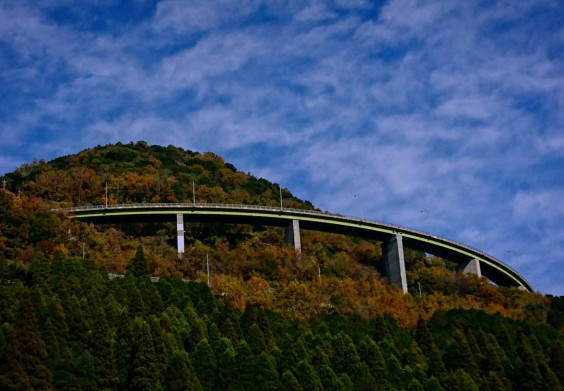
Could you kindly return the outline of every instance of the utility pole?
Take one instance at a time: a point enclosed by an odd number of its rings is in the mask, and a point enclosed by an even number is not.
[[[419,281],[418,282],[419,292],[420,298],[422,296],[421,287],[421,285]]]
[[[3,182],[3,189],[7,188],[6,187],[6,179],[4,179]]]
[[[84,260],[85,256],[85,245],[87,244],[83,243],[82,244],[82,257]]]
[[[193,187],[192,185],[193,189],[193,204],[194,208],[196,206],[195,197],[195,185],[194,180],[192,181]]]
[[[105,208],[109,207],[108,206],[108,185],[106,181],[105,186]]]
[[[282,191],[281,186],[279,186],[280,196],[280,209],[282,210],[283,207],[282,202]]]

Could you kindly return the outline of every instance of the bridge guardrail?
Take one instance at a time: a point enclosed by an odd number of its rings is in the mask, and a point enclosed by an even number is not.
[[[301,214],[319,215],[337,218],[342,218],[355,221],[359,223],[386,226],[386,227],[428,237],[457,245],[488,257],[493,258],[480,250],[454,240],[436,236],[430,233],[416,230],[408,227],[356,217],[356,216],[337,214],[328,212],[304,209],[290,208],[284,208],[262,205],[225,204],[215,203],[135,203],[131,204],[111,204],[106,207],[105,205],[96,205],[62,208],[64,212],[75,212],[95,210],[110,210],[156,208],[204,208],[221,209],[262,210],[274,212],[293,212]]]

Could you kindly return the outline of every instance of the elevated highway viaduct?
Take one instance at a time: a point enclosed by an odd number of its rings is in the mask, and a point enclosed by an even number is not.
[[[469,246],[438,236],[404,227],[318,211],[262,206],[223,204],[151,203],[147,204],[98,205],[67,208],[63,210],[70,218],[90,221],[96,224],[115,224],[130,222],[176,221],[178,252],[184,253],[184,222],[211,222],[245,224],[255,224],[286,227],[286,241],[298,251],[301,251],[300,229],[314,230],[342,234],[381,241],[384,266],[384,274],[391,282],[407,293],[407,282],[403,247],[422,251],[456,263],[460,270],[486,277],[495,284],[502,286],[514,286],[533,292],[532,287],[519,273],[495,258]]]

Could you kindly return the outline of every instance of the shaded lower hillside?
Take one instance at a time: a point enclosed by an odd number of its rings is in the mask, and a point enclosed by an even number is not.
[[[150,263],[140,248],[130,264],[125,278],[108,280],[106,270],[90,261],[56,256],[51,262],[38,254],[32,260],[28,269],[9,264],[3,259],[0,266],[0,389],[189,390],[505,390],[561,390],[564,371],[564,336],[556,329],[529,321],[515,320],[475,310],[436,311],[429,321],[419,320],[413,328],[402,328],[391,316],[375,315],[368,319],[354,313],[309,313],[297,319],[257,304],[248,303],[242,312],[229,295],[215,295],[205,283],[162,278],[155,285],[148,279]]]

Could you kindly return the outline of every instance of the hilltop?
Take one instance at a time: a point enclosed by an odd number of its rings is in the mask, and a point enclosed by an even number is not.
[[[175,249],[175,223],[143,223],[97,226],[69,219],[56,209],[64,206],[152,202],[192,202],[279,205],[281,192],[284,207],[314,209],[313,205],[271,182],[240,171],[214,153],[200,153],[138,142],[94,147],[77,154],[26,164],[0,178],[6,180],[6,189],[0,192],[0,385],[25,390],[25,380],[35,389],[86,389],[251,389],[454,389],[542,389],[545,384],[560,390],[564,368],[564,299],[491,285],[486,279],[455,272],[450,262],[408,249],[405,253],[410,293],[405,295],[381,277],[381,243],[347,236],[307,231],[303,232],[301,255],[285,244],[281,227],[194,223],[186,225],[186,252],[179,258]],[[20,371],[21,388],[14,386],[13,371]],[[107,273],[126,274],[125,278],[109,279]],[[210,276],[206,275],[206,254],[210,260]],[[148,276],[161,277],[157,283],[151,283]],[[525,371],[530,381],[519,376]]]

